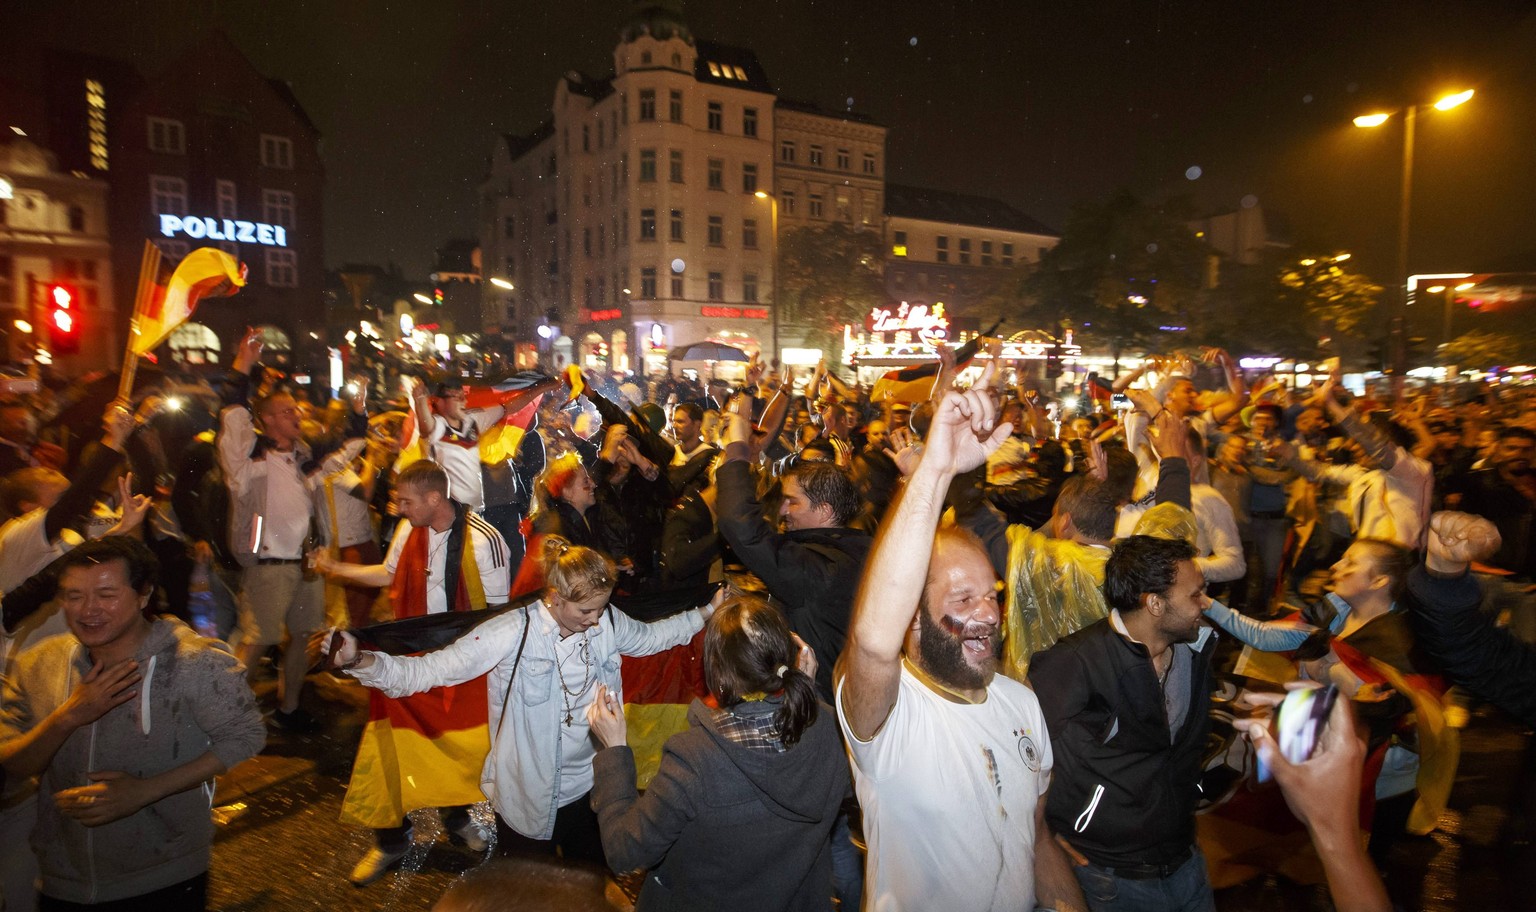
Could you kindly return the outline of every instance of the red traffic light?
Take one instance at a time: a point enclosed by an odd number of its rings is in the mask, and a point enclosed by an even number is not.
[[[76,354],[79,350],[80,343],[77,318],[73,308],[75,297],[74,291],[66,285],[54,284],[47,289],[48,302],[51,306],[48,323],[49,331],[49,350],[56,355]]]

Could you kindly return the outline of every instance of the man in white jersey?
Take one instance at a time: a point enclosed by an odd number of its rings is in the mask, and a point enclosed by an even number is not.
[[[480,434],[505,417],[505,410],[499,406],[483,409],[465,409],[466,393],[460,380],[450,378],[437,383],[434,396],[428,399],[425,385],[418,379],[412,389],[419,430],[427,442],[431,459],[443,467],[449,478],[449,496],[478,513],[484,512],[485,503],[479,444]]]
[[[1051,836],[1043,815],[1052,761],[1048,732],[1036,696],[1025,686],[996,674],[1000,641],[999,583],[983,548],[969,533],[950,526],[935,534],[947,489],[955,475],[980,466],[1012,430],[1006,423],[994,428],[994,407],[985,389],[993,370],[990,364],[976,389],[947,393],[934,413],[925,452],[872,552],[836,678],[838,715],[850,749],[857,793],[864,810],[868,853],[865,893],[868,910],[944,909],[948,912],[1085,908],[1067,858]]]

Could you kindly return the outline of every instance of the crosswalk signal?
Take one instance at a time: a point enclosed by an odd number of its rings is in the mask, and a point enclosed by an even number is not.
[[[49,310],[47,325],[49,332],[49,349],[53,355],[77,354],[80,348],[81,323],[73,290],[64,285],[55,284],[48,287],[46,303]]]

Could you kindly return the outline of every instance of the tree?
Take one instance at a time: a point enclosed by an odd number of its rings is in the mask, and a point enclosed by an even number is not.
[[[1021,285],[1027,299],[1026,317],[1036,323],[1053,324],[1069,321],[1081,328],[1081,335],[1107,346],[1116,360],[1126,351],[1181,347],[1197,340],[1209,318],[1205,288],[1212,252],[1187,226],[1189,214],[1180,200],[1152,207],[1123,190],[1103,203],[1079,206],[1070,217],[1058,244],[1046,252]]]
[[[1438,360],[1442,365],[1478,369],[1511,364],[1519,357],[1522,347],[1521,340],[1511,335],[1480,330],[1471,330],[1460,335],[1439,348]]]
[[[883,303],[886,297],[881,276],[882,239],[877,232],[856,229],[838,221],[821,226],[790,228],[781,233],[779,255],[779,292],[782,297],[780,320],[802,326],[825,339],[837,336],[845,324],[861,325],[870,309]]]

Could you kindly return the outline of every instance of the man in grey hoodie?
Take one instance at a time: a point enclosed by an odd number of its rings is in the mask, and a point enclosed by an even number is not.
[[[201,637],[178,620],[146,616],[159,567],[142,542],[114,536],[81,545],[62,559],[59,594],[70,633],[49,638],[20,656],[0,698],[0,764],[8,776],[41,776],[38,817],[32,840],[41,871],[40,911],[104,906],[132,898],[165,910],[204,910],[213,831],[210,813],[211,779],[263,748],[265,731],[242,668],[222,642]]]

